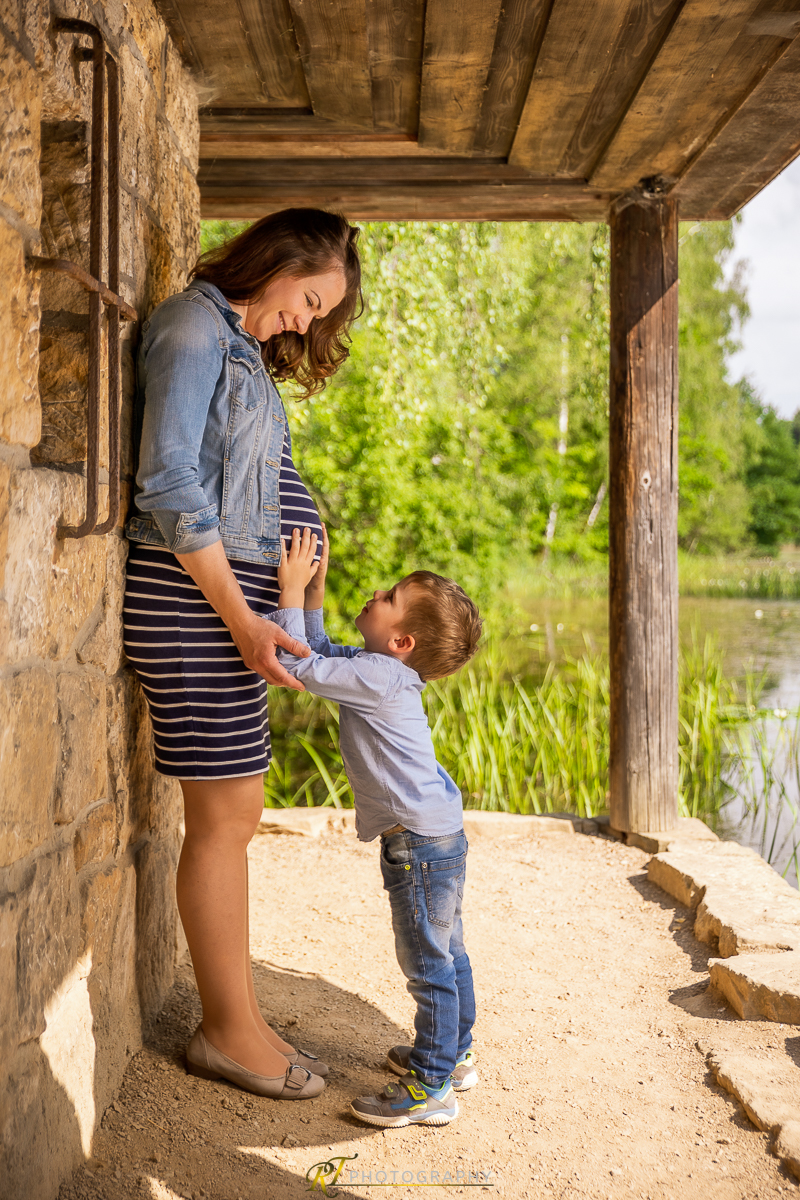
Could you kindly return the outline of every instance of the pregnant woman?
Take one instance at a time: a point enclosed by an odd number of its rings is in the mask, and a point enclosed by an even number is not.
[[[321,389],[347,356],[347,336],[361,296],[357,230],[340,217],[317,210],[293,209],[263,218],[235,239],[200,257],[187,289],[159,305],[144,326],[137,372],[145,402],[135,509],[125,531],[131,542],[123,616],[126,652],[141,681],[152,719],[157,770],[180,781],[185,807],[185,836],[177,874],[177,898],[202,1002],[203,1018],[187,1049],[188,1071],[205,1078],[225,1078],[257,1094],[291,1100],[312,1097],[324,1089],[325,1064],[283,1041],[263,1019],[256,1002],[249,956],[247,850],[263,808],[263,775],[271,762],[266,683],[299,687],[275,659],[276,645],[303,656],[307,651],[266,618],[277,607],[281,537],[308,526],[322,537],[319,516],[293,465],[287,417],[273,380],[292,380],[308,396]]]

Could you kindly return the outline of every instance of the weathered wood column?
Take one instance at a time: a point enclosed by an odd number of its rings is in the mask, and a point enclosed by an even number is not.
[[[678,589],[677,575],[678,267],[678,222],[676,201],[628,196],[618,204],[611,214],[610,329],[610,564],[609,619],[611,687],[610,696],[610,824],[616,829],[635,832],[670,829],[677,825],[678,739],[677,633]]]

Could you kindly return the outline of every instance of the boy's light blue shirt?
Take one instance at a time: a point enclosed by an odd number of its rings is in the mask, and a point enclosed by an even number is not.
[[[422,836],[446,836],[461,831],[463,822],[461,791],[437,761],[420,695],[425,685],[416,671],[396,659],[354,647],[331,644],[324,631],[322,609],[311,611],[280,609],[269,617],[293,637],[310,645],[312,656],[300,659],[279,648],[280,662],[312,693],[340,703],[340,749],[354,797],[358,840],[370,841],[397,823]]]

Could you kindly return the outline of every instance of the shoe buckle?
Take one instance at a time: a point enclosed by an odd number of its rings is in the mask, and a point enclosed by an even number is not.
[[[292,1064],[289,1068],[286,1079],[286,1086],[301,1090],[312,1077],[312,1073],[306,1069],[296,1064]],[[301,1072],[304,1077],[301,1082],[297,1082],[293,1077],[293,1073],[297,1071]]]

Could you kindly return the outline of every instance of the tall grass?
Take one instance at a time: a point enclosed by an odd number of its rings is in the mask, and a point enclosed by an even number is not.
[[[602,814],[607,808],[609,745],[609,679],[606,659],[588,654],[549,666],[540,680],[515,676],[498,645],[489,645],[469,667],[452,678],[427,685],[425,700],[438,759],[462,789],[465,807],[519,813],[573,812],[586,818]],[[724,675],[720,653],[709,639],[681,654],[679,698],[679,802],[681,815],[699,817],[721,829],[732,806],[757,829],[763,829],[762,852],[772,860],[787,852],[796,853],[798,816],[795,798],[800,794],[800,721],[797,714],[777,713],[759,706],[765,678],[750,674],[741,682]],[[340,754],[337,706],[304,693],[272,692],[271,721],[275,758],[264,787],[267,806],[353,805]],[[782,812],[781,837],[773,837],[776,811]]]
[[[728,598],[800,600],[800,558],[733,555],[712,557],[679,553],[679,591],[682,596]],[[546,568],[539,562],[532,562],[520,570],[509,586],[509,593],[524,601],[549,598],[559,600],[598,599],[608,595],[608,560],[597,557],[581,564],[565,559],[552,561]]]

